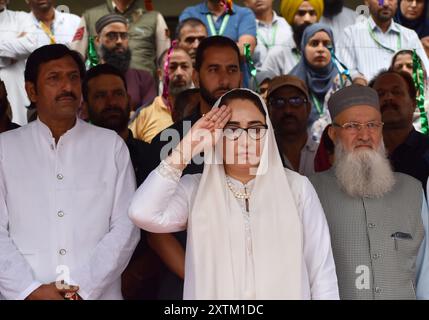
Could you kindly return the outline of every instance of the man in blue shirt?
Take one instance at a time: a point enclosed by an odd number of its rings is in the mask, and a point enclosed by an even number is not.
[[[179,17],[179,21],[192,17],[197,18],[204,22],[206,26],[210,36],[217,35],[221,35],[230,38],[236,42],[240,49],[241,54],[243,55],[243,51],[244,43],[250,43],[252,54],[256,44],[256,19],[254,13],[249,9],[233,4],[231,9],[231,13],[225,10],[224,1],[220,0],[207,0],[202,3],[192,6],[186,8]]]
[[[242,57],[244,56],[244,44],[246,43],[250,44],[250,49],[252,56],[256,45],[256,18],[253,12],[248,8],[242,7],[232,3],[231,12],[225,9],[225,1],[221,0],[208,0],[194,6],[187,7],[182,13],[179,18],[179,22],[191,17],[200,19],[206,26],[209,36],[220,35],[230,38],[237,43]],[[247,88],[249,81],[249,75],[247,70],[247,66],[242,66],[243,70],[243,86]]]

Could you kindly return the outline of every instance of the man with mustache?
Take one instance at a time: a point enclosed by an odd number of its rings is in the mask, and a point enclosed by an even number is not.
[[[7,299],[48,299],[61,300],[71,295],[71,299],[122,299],[121,288],[121,273],[127,264],[139,239],[139,232],[128,218],[127,211],[135,186],[135,179],[128,150],[122,139],[114,132],[91,125],[77,118],[76,113],[81,100],[81,80],[85,74],[85,65],[78,53],[61,44],[52,44],[37,49],[28,58],[25,71],[26,89],[28,95],[38,112],[38,119],[18,129],[0,134],[0,264],[2,271],[0,282],[0,295]]]
[[[395,171],[411,175],[422,182],[423,187],[425,188],[429,173],[429,140],[428,136],[416,131],[413,125],[413,115],[416,108],[416,90],[412,79],[410,75],[403,71],[390,71],[383,71],[370,82],[370,86],[376,90],[379,96],[383,125],[383,137],[389,156],[392,166]]]
[[[123,16],[129,22],[129,45],[132,53],[131,60],[131,67],[139,70],[143,69],[156,76],[156,61],[164,50],[170,46],[169,30],[163,16],[152,8],[151,1],[141,0],[104,0],[103,3],[87,10],[83,14],[78,28],[71,44],[72,48],[78,51],[85,57],[87,57],[90,37],[95,37],[97,33],[95,27],[98,20],[107,14],[111,13]]]
[[[334,36],[335,41],[339,41],[343,34],[345,28],[355,23],[357,18],[356,12],[344,6],[344,0],[324,0],[324,10],[323,15],[320,20],[320,23],[323,23],[327,25],[332,29]]]
[[[203,40],[198,47],[196,55],[196,63],[193,74],[193,81],[200,90],[199,104],[193,113],[159,133],[151,142],[152,152],[159,157],[155,167],[174,149],[194,123],[210,110],[219,97],[228,91],[241,86],[243,77],[240,67],[240,52],[236,43],[229,38],[221,36],[212,36]],[[175,234],[152,234],[148,235],[149,244],[159,255],[165,264],[166,269],[161,277],[161,282],[159,292],[159,299],[182,299],[183,293],[183,285],[186,239],[186,231]],[[185,170],[183,174],[194,173],[202,173],[205,164],[194,158]]]
[[[156,95],[156,85],[153,77],[148,71],[135,69],[130,67],[132,53],[129,47],[129,37],[128,22],[123,16],[116,14],[107,14],[99,19],[96,23],[96,29],[97,35],[95,39],[95,44],[102,63],[107,63],[119,69],[125,77],[127,83],[128,93],[131,99],[130,102],[131,111],[135,111],[142,106],[146,106],[151,103]]]
[[[300,47],[303,33],[306,27],[319,21],[323,13],[323,0],[282,0],[280,4],[280,10],[281,14],[292,28],[293,34],[283,46],[278,46],[270,50],[260,69],[269,72],[274,75],[283,75],[288,74],[299,61],[301,56]]]
[[[91,123],[97,126],[115,131],[124,141],[128,148],[135,173],[137,187],[142,183],[153,168],[149,166],[154,160],[150,158],[153,156],[149,144],[140,140],[134,138],[132,132],[128,128],[128,121],[130,113],[130,98],[127,92],[127,83],[122,73],[114,67],[108,64],[102,64],[94,67],[89,70],[86,75],[82,85],[83,100],[88,112]],[[160,261],[156,254],[148,247],[146,236],[146,232],[141,230],[141,239],[132,257],[130,262],[122,275],[122,292],[125,299],[156,299],[156,275],[158,274]]]
[[[357,77],[364,77],[368,83],[380,70],[389,68],[392,58],[396,52],[405,49],[416,50],[418,55],[421,57],[426,70],[429,70],[429,60],[415,31],[404,27],[394,21],[393,18],[397,9],[397,0],[365,0],[365,4],[369,6],[370,17],[346,28],[339,44],[338,55],[340,59],[348,68],[353,79]]]
[[[136,138],[144,141],[150,143],[157,134],[166,128],[173,124],[172,117],[172,113],[177,95],[181,92],[192,87],[192,74],[193,70],[191,58],[185,50],[178,48],[173,48],[169,56],[167,50],[162,54],[158,63],[158,70],[159,76],[163,81],[163,86],[168,86],[168,96],[160,95],[155,98],[152,104],[140,110],[135,118],[132,122],[129,127]],[[164,66],[168,58],[167,76]]]
[[[273,78],[269,84],[267,101],[269,114],[274,128],[279,149],[282,154],[285,165],[289,168],[303,175],[308,176],[314,173],[314,159],[318,147],[318,143],[312,139],[311,135],[308,135],[307,128],[308,119],[311,111],[311,105],[308,90],[306,84],[300,79],[294,76],[286,75]]]
[[[371,88],[359,85],[352,85],[335,92],[327,102],[333,122],[328,132],[335,145],[335,159],[333,168],[309,177],[317,192],[328,221],[341,299],[429,299],[429,259],[428,210],[422,186],[415,178],[401,173],[393,172],[385,153],[382,134],[383,125],[377,92]]]

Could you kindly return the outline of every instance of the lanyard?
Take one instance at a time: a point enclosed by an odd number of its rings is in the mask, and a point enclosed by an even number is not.
[[[276,23],[271,29],[271,44],[268,44],[268,41],[266,41],[258,29],[257,32],[258,40],[260,40],[267,49],[269,49],[275,45],[276,34],[277,32],[278,24]]]
[[[211,36],[222,35],[223,35],[224,32],[228,23],[230,16],[228,12],[224,17],[220,28],[219,33],[217,33],[212,16],[210,13],[206,15],[208,22],[210,30]]]
[[[48,26],[41,21],[40,24],[41,29],[43,30],[50,40],[50,44],[55,44],[56,42],[55,37],[51,30]]]
[[[321,102],[312,94],[311,93],[311,97],[318,113],[319,113],[319,116],[322,116],[323,114],[323,106]]]
[[[371,38],[374,40],[379,47],[384,49],[392,53],[395,53],[396,51],[394,49],[384,46],[377,38],[374,32],[371,28],[369,22],[368,23],[368,27]],[[402,47],[401,42],[401,35],[399,32],[397,40],[397,50],[398,52],[401,48]]]

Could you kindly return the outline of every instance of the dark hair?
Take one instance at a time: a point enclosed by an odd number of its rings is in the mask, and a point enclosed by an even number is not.
[[[188,25],[193,28],[199,26],[203,26],[206,31],[207,31],[207,29],[205,25],[200,19],[192,17],[190,17],[183,20],[177,25],[175,33],[175,38],[178,39],[180,38],[180,34],[183,28]]]
[[[221,36],[211,36],[202,40],[199,45],[196,52],[195,66],[195,70],[199,71],[202,65],[204,57],[204,54],[206,50],[212,47],[218,47],[216,48],[224,47],[222,48],[228,47],[232,49],[236,52],[239,62],[240,60],[240,53],[239,49],[237,45],[234,41],[229,38]]]
[[[253,103],[265,117],[267,116],[263,105],[259,96],[251,91],[246,89],[242,89],[238,88],[239,89],[234,89],[224,95],[221,100],[219,106],[226,105],[232,101],[233,100],[239,99],[243,100],[247,100]]]
[[[168,53],[169,49],[167,49],[163,51],[157,60],[157,66],[159,69],[163,69],[164,67],[163,61],[166,54]],[[179,47],[175,46],[172,51],[172,52],[177,51],[181,51],[189,55],[189,53],[185,50]]]
[[[82,80],[85,76],[85,65],[82,56],[76,51],[70,49],[66,46],[62,44],[52,44],[43,46],[35,50],[28,58],[26,64],[24,75],[26,82],[30,82],[36,85],[40,67],[41,64],[47,63],[51,61],[60,59],[64,57],[69,56],[75,61],[78,66],[79,72]]]
[[[88,70],[84,79],[83,78],[82,87],[82,91],[83,99],[86,103],[88,100],[89,89],[88,84],[91,79],[92,79],[102,75],[113,75],[119,77],[122,81],[126,90],[127,90],[127,85],[126,80],[123,74],[115,67],[111,65],[106,63],[107,64],[101,64],[94,67]]]
[[[173,122],[177,122],[190,115],[194,112],[197,107],[198,101],[196,105],[191,104],[193,96],[198,96],[199,98],[200,92],[200,88],[193,88],[191,89],[187,89],[179,93],[176,97],[174,107],[172,113]]]
[[[387,74],[396,74],[400,76],[405,82],[408,88],[408,93],[411,99],[415,99],[417,94],[417,90],[414,84],[414,82],[412,78],[409,73],[402,71],[389,70],[383,69],[385,70],[381,70],[369,83],[368,86],[372,88],[374,87],[376,81],[383,76]]]

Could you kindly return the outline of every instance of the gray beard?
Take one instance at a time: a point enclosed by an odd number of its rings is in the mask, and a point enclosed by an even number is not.
[[[335,175],[340,186],[346,193],[352,197],[356,197],[379,198],[391,191],[395,183],[395,178],[389,161],[386,156],[385,148],[383,142],[380,146],[378,150],[365,149],[351,152],[347,152],[339,141],[335,148],[335,160],[334,169]]]

